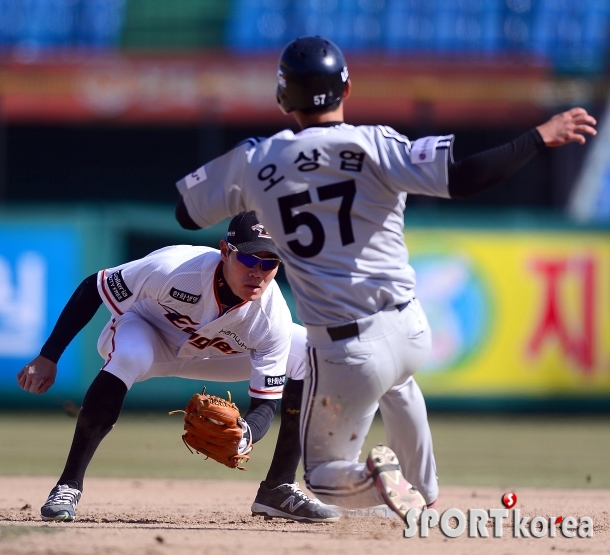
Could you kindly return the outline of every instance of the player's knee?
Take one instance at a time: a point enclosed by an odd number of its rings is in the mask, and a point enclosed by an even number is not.
[[[118,351],[112,354],[111,363],[130,375],[138,376],[146,372],[151,366],[153,359],[152,353],[151,353],[146,349],[139,349],[135,347],[128,350]]]

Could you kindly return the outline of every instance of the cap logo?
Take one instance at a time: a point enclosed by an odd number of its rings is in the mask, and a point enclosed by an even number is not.
[[[262,224],[259,223],[251,227],[252,231],[258,232],[258,237],[260,238],[271,239],[271,237]]]
[[[286,88],[286,80],[281,69],[278,69],[277,74],[277,81],[279,86],[283,88]]]
[[[341,77],[343,82],[347,82],[349,75],[348,70],[346,66],[345,65],[343,69],[341,72]]]

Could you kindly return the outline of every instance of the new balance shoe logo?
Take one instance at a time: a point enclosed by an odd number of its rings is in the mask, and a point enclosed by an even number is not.
[[[296,511],[301,505],[305,503],[305,501],[301,499],[296,502],[297,498],[294,497],[296,496],[290,496],[289,498],[284,501],[281,505],[281,508],[285,508],[287,504],[288,505],[288,509],[291,513],[292,512]]]

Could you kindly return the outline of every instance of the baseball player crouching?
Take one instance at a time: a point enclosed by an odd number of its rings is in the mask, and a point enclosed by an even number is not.
[[[73,521],[82,492],[85,472],[98,446],[117,421],[127,392],[134,383],[154,377],[175,376],[192,379],[227,382],[249,380],[250,407],[244,418],[243,437],[246,446],[261,439],[270,428],[277,400],[281,398],[281,425],[274,455],[266,479],[261,483],[252,507],[253,514],[310,522],[333,522],[339,518],[333,509],[309,498],[294,481],[301,453],[299,442],[299,415],[306,362],[306,336],[304,328],[292,323],[290,312],[274,278],[281,261],[272,239],[251,211],[232,218],[225,239],[220,242],[220,250],[207,247],[185,245],[162,248],[143,258],[92,274],[82,282],[64,308],[50,336],[37,357],[19,372],[17,377],[20,388],[35,394],[45,393],[54,384],[59,357],[75,336],[92,318],[101,304],[105,304],[112,316],[99,337],[98,350],[106,362],[85,395],[78,418],[74,437],[64,470],[41,510],[42,520]]]
[[[587,135],[595,135],[595,120],[581,107],[566,111],[507,143],[454,162],[452,154],[453,135],[424,137],[413,141],[385,125],[350,125],[344,122],[343,101],[349,97],[351,86],[347,64],[341,50],[330,41],[318,36],[297,38],[284,48],[278,63],[276,98],[282,112],[293,115],[301,131],[286,129],[265,140],[245,142],[178,181],[181,198],[175,210],[179,224],[188,229],[207,227],[243,210],[253,210],[263,219],[280,253],[296,300],[298,316],[307,329],[308,361],[301,415],[301,439],[306,484],[322,501],[348,508],[370,507],[384,502],[404,519],[409,510],[435,505],[439,491],[431,436],[423,394],[413,377],[431,350],[431,333],[425,314],[415,294],[416,279],[404,240],[404,212],[408,193],[458,199],[469,197],[496,186],[546,148],[585,142]],[[388,445],[375,447],[363,463],[358,457],[378,407],[383,417]]]

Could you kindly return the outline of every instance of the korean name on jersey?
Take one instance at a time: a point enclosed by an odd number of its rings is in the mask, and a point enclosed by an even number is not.
[[[453,136],[426,137],[413,142],[393,129],[382,126],[354,126],[343,123],[330,127],[312,127],[295,133],[287,129],[261,142],[251,139],[178,181],[177,185],[191,218],[202,227],[207,227],[243,210],[254,210],[272,236],[286,264],[286,273],[294,294],[300,320],[309,325],[333,325],[360,318],[389,306],[404,303],[414,296],[415,274],[409,263],[403,235],[406,196],[411,193],[448,198],[448,162],[451,158]]]

